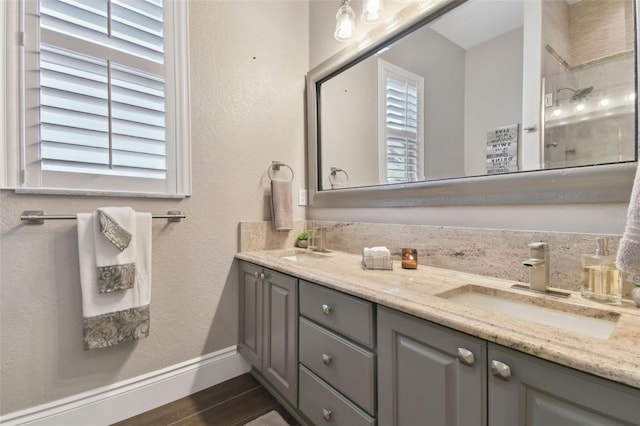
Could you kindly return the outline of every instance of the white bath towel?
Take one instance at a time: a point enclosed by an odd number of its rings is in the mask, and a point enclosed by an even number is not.
[[[97,271],[95,249],[96,228],[99,220],[97,212],[77,214],[80,271],[84,326],[84,346],[86,350],[111,346],[124,342],[147,337],[149,333],[149,310],[152,278],[151,261],[152,246],[151,237],[151,213],[135,213],[136,231],[131,240],[135,240],[136,254],[135,286],[130,289],[101,294],[97,288]]]
[[[136,238],[132,237],[136,234],[136,212],[130,207],[104,207],[98,209],[94,215],[99,219],[94,221],[94,239],[96,262],[98,273],[97,285],[100,292],[104,293],[132,288],[135,282],[136,253]]]
[[[621,240],[617,255],[617,268],[622,271],[628,273],[633,276],[637,276],[633,280],[640,282],[640,168],[638,168],[636,174],[627,215],[627,221],[625,231]]]
[[[278,231],[293,230],[293,214],[292,191],[292,186],[291,181],[277,180],[271,180],[271,203],[273,223],[273,228]]]

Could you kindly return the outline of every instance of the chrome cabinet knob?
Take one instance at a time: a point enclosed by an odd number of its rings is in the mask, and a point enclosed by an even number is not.
[[[261,274],[260,272],[260,279],[265,279],[266,275],[262,272]]]
[[[331,313],[332,309],[332,307],[328,305],[324,304],[322,306],[322,311],[324,314],[325,315],[329,315]]]
[[[331,421],[332,411],[327,409],[324,409],[323,407],[323,417],[325,420],[325,421],[329,422]]]
[[[254,272],[254,276],[255,278],[259,278],[260,275],[259,272],[255,271],[257,272]]]
[[[467,349],[463,348],[458,348],[457,353],[457,357],[460,362],[468,366],[473,366],[475,361],[475,358],[473,353]]]
[[[511,376],[511,371],[509,366],[499,361],[493,360],[491,362],[491,371],[494,376],[503,380],[508,381]]]
[[[324,365],[330,365],[332,361],[332,357],[330,355],[322,353],[322,361]]]

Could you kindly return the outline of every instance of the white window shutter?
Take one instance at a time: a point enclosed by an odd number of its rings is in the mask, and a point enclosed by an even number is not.
[[[381,183],[393,183],[412,182],[421,180],[424,174],[421,157],[423,152],[422,129],[423,81],[422,77],[415,75],[387,62],[379,60],[380,107],[381,128],[380,132],[381,144]]]
[[[184,34],[165,40],[165,34],[173,34],[172,27],[180,19],[187,20],[184,11],[175,12],[180,6],[160,0],[26,0],[26,28],[39,27],[39,32],[27,33],[27,51],[34,52],[27,56],[25,100],[26,122],[26,187],[33,187],[176,194],[190,192],[190,174],[179,168],[190,164],[189,160],[177,157],[190,154],[189,142],[178,136],[188,136],[188,124],[175,122],[189,116],[178,107],[188,107],[186,78],[176,77],[175,53],[184,59]],[[184,177],[184,185],[176,181]]]

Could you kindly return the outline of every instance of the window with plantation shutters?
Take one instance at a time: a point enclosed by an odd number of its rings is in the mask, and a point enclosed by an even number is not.
[[[186,23],[186,9],[182,2],[155,0],[24,0],[24,83],[23,103],[25,110],[23,187],[50,188],[185,195],[190,192],[189,162],[188,115],[181,109],[189,103],[184,101],[188,93],[186,72],[188,68],[178,60],[185,57]]]
[[[380,183],[395,183],[412,182],[422,180],[424,175],[423,164],[423,121],[422,117],[423,105],[423,78],[385,61],[379,59],[379,121],[381,127],[379,131],[380,159]]]

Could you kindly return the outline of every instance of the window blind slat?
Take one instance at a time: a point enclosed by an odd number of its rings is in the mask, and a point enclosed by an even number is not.
[[[72,163],[64,161],[50,160],[43,160],[43,168],[48,171],[89,174],[92,175],[103,175],[129,177],[164,180],[166,177],[166,172],[159,170],[137,168],[119,167],[114,167],[110,168],[106,165],[83,163]]]
[[[58,105],[64,105],[64,111],[68,111],[70,115],[76,112],[106,117],[108,116],[108,106],[106,101],[95,97],[87,96],[82,96],[75,93],[45,87],[41,89],[40,96],[41,105],[45,107],[58,108]]]
[[[108,132],[108,118],[74,111],[70,111],[57,108],[45,107],[41,107],[41,123],[46,124],[97,131]]]
[[[160,141],[165,140],[165,129],[161,127],[152,126],[118,119],[114,119],[112,125],[112,130],[114,134],[129,136],[139,136],[148,139],[152,139]]]
[[[159,155],[166,156],[166,146],[164,142],[138,137],[134,137],[122,135],[113,135],[112,141],[113,149],[120,151],[127,151]]]
[[[118,151],[114,150],[113,153],[113,162],[114,166],[120,166],[136,168],[153,169],[162,171],[166,168],[165,157],[151,154],[144,154],[137,152]]]
[[[91,147],[98,147],[107,149],[109,144],[108,135],[106,132],[98,132],[85,129],[81,129],[44,123],[41,126],[41,142],[74,144]]]

